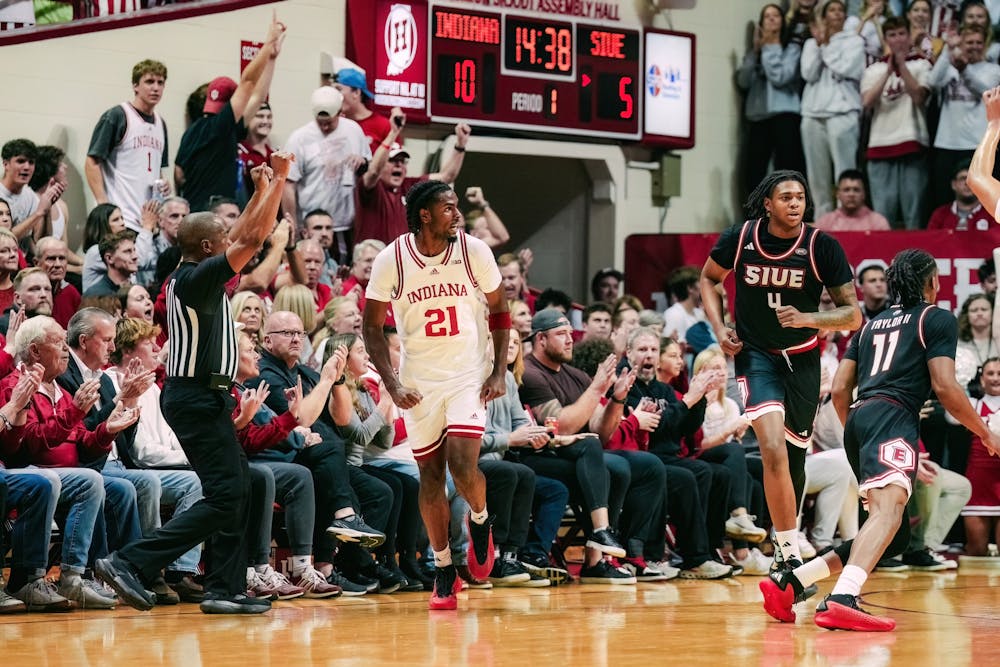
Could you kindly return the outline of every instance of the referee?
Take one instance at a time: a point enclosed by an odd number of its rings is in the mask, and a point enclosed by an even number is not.
[[[251,171],[256,193],[227,236],[223,223],[209,212],[187,215],[177,233],[183,260],[167,286],[169,349],[166,384],[160,400],[164,416],[177,436],[202,485],[205,496],[186,512],[178,515],[151,536],[131,544],[94,564],[99,577],[113,587],[125,602],[141,611],[150,609],[156,599],[147,586],[165,566],[197,544],[207,540],[210,546],[202,611],[206,613],[260,613],[270,610],[269,600],[246,597],[246,529],[250,482],[247,460],[238,443],[231,416],[236,404],[230,393],[238,365],[237,337],[224,286],[255,254],[273,229],[292,155],[277,152],[271,156],[271,166],[262,165]]]

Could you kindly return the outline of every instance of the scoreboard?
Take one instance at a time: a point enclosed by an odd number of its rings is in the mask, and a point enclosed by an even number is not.
[[[466,120],[477,125],[637,140],[640,136],[640,31],[564,20],[540,18],[496,11],[477,11],[433,4],[430,8],[429,44],[430,76],[429,116],[432,120],[446,122]]]
[[[691,148],[694,144],[694,34],[649,29],[605,17],[598,18],[534,10],[544,5],[532,0],[347,0],[347,57],[366,70],[376,109],[386,114],[394,105],[404,108],[410,123],[444,123],[469,122],[473,125],[542,134],[597,138],[673,148]]]

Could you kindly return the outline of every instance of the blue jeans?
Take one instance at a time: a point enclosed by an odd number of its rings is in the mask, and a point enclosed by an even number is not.
[[[536,474],[532,510],[532,519],[529,532],[529,536],[523,552],[547,556],[556,537],[569,499],[569,490],[566,485],[557,480]]]
[[[466,555],[469,537],[466,532],[464,517],[469,510],[467,502],[457,493],[451,473],[446,471],[446,494],[449,501],[451,510],[450,533],[450,546],[454,564],[465,564]],[[419,482],[420,478],[419,470],[415,461],[410,461],[381,458],[366,461],[365,465],[391,470],[409,475]],[[423,560],[428,563],[433,563],[433,557],[432,550],[428,548],[423,550]]]
[[[18,517],[14,524],[11,536],[12,547],[11,580],[19,583],[23,579],[33,580],[45,575],[47,567],[47,553],[51,535],[51,526],[59,496],[60,485],[58,478],[54,481],[41,475],[31,474],[10,474],[0,469],[0,484],[5,484],[7,488],[6,507],[18,509]]]
[[[121,461],[108,459],[102,471],[103,476],[126,479],[131,482],[135,488],[136,492],[140,526],[143,537],[148,537],[161,526],[161,505],[174,506],[174,515],[180,514],[188,509],[202,497],[201,485],[196,473],[190,470],[127,469]],[[166,569],[188,573],[198,573],[201,556],[201,548],[200,544],[184,554]]]
[[[69,506],[63,529],[63,540],[61,569],[82,574],[86,568],[96,528],[100,519],[102,537],[100,541],[105,542],[102,510],[105,499],[105,490],[102,477],[97,471],[85,468],[40,468],[31,467],[6,471],[13,475],[26,474],[41,475],[50,481],[60,492],[58,506],[63,507]]]
[[[99,514],[95,527],[95,535],[91,545],[89,565],[97,558],[102,558],[112,551],[119,549],[142,538],[142,533],[139,516],[136,488],[131,482],[123,478],[102,476],[105,493],[103,512]]]

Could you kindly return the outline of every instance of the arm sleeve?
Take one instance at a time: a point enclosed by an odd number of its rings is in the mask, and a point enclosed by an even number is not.
[[[887,65],[881,62],[876,62],[865,69],[861,79],[860,88],[862,95],[865,94],[877,84],[880,78],[885,72]]]
[[[838,40],[831,41],[822,51],[822,56],[825,66],[835,74],[843,78],[859,81],[863,73],[866,57],[864,46],[864,40],[858,35],[851,35]]]
[[[773,86],[780,88],[788,86],[794,82],[797,77],[801,52],[801,48],[795,44],[790,44],[783,48],[776,44],[769,44],[762,47],[760,59],[764,74]]]
[[[88,156],[93,157],[103,162],[107,160],[113,150],[120,142],[124,136],[127,123],[124,112],[120,106],[115,106],[102,114],[93,131],[87,153]]]
[[[936,307],[928,308],[922,324],[922,332],[926,347],[926,359],[928,360],[939,357],[955,358],[957,343],[957,321],[951,313]]]
[[[380,447],[387,450],[391,445],[392,440],[391,429],[392,425],[385,420],[378,410],[374,410],[366,419],[362,420],[356,412],[352,413],[350,421],[346,425],[337,426],[337,430],[347,441],[367,447],[372,444],[376,446],[384,441],[386,430],[389,434],[388,443]]]
[[[977,98],[990,89],[1000,84],[1000,66],[990,63],[984,61],[966,66],[962,73],[962,78],[968,88],[974,93]]]
[[[734,265],[738,241],[742,229],[742,225],[733,225],[722,232],[711,252],[710,257],[723,268],[731,270]]]
[[[803,80],[807,83],[814,83],[819,80],[824,64],[821,55],[821,50],[814,39],[810,38],[805,42],[801,52],[800,63],[800,70]]]
[[[368,285],[365,294],[366,298],[388,303],[392,298],[392,294],[398,286],[398,277],[394,254],[395,254],[395,242],[385,247],[376,257],[374,261]]]
[[[822,232],[818,232],[818,236],[815,243],[816,258],[820,273],[820,278],[824,285],[831,287],[839,286],[853,281],[854,277],[851,266],[841,245],[834,237]]]
[[[745,91],[749,90],[755,80],[761,64],[758,60],[757,54],[751,49],[745,55],[740,66],[737,70],[735,79],[738,87]],[[763,50],[760,58],[763,59]]]
[[[952,66],[950,60],[949,49],[945,45],[944,49],[935,62],[931,70],[929,77],[929,84],[934,88],[942,88],[947,84],[953,72],[957,72]]]

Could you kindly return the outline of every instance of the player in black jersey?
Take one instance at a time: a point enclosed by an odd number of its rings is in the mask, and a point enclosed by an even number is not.
[[[702,271],[701,291],[704,309],[724,352],[735,357],[737,380],[748,415],[760,444],[764,470],[765,493],[775,532],[775,560],[790,569],[802,562],[798,543],[797,512],[805,484],[805,451],[809,444],[819,398],[820,368],[817,329],[854,330],[862,324],[851,268],[838,241],[804,223],[811,217],[811,205],[805,177],[796,171],[778,171],[765,178],[746,202],[747,221],[723,231]],[[724,324],[723,307],[717,288],[731,271],[735,278],[735,331]],[[825,285],[836,308],[819,313],[820,295]]]
[[[934,306],[940,284],[934,258],[923,250],[910,249],[898,253],[886,273],[891,307],[871,320],[852,340],[833,380],[832,400],[845,427],[845,449],[859,483],[859,494],[869,514],[856,538],[790,572],[776,572],[760,584],[766,612],[784,622],[795,621],[792,605],[803,598],[803,589],[836,572],[841,572],[833,591],[818,606],[814,622],[824,628],[866,631],[890,631],[896,626],[891,618],[872,616],[858,607],[857,596],[878,559],[903,553],[909,541],[909,519],[906,509],[918,463],[919,410],[933,388],[944,408],[981,439],[993,453],[1000,452],[1000,436],[990,432],[955,379],[954,357],[957,340],[957,322],[951,313]]]

